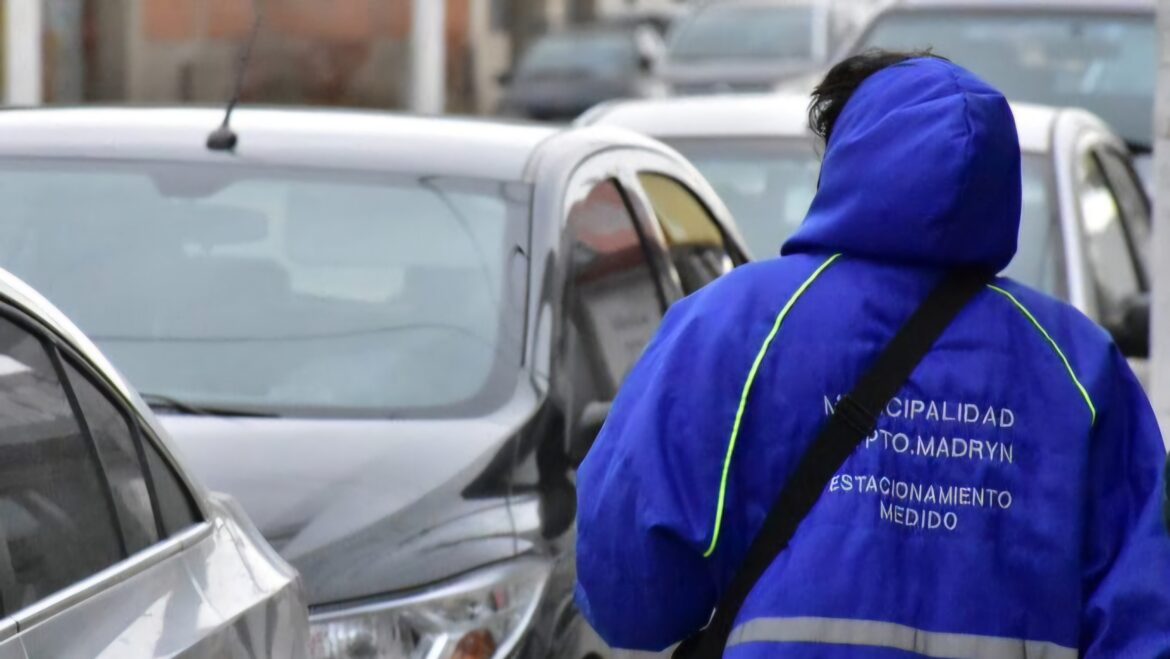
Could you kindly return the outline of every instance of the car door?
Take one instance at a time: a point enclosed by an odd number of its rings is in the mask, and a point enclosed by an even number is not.
[[[683,295],[689,295],[748,260],[742,240],[735,231],[734,222],[723,203],[702,177],[688,166],[658,153],[649,152],[634,162],[626,182],[639,212],[654,229],[655,237],[666,251],[673,266]]]
[[[588,438],[570,453],[580,459],[622,382],[657,329],[667,307],[746,260],[745,251],[733,230],[725,207],[694,170],[658,151],[630,148],[593,157],[577,169],[569,185],[565,206],[568,262],[570,266],[562,310],[560,362],[566,375],[563,390],[574,435]]]
[[[247,607],[256,605],[264,571],[262,561],[250,566],[239,565],[245,538],[230,538],[233,530],[220,515],[210,519],[151,430],[94,366],[70,345],[19,309],[0,303],[0,507],[0,614],[19,633],[12,637],[29,657],[101,656],[120,657],[169,656],[180,652],[195,656],[246,656],[304,652],[290,645],[273,651],[278,624],[258,624]],[[271,577],[267,595],[278,593]],[[283,610],[284,618],[305,614]],[[274,599],[273,612],[282,608]]]
[[[608,404],[658,327],[668,305],[678,298],[677,277],[653,229],[636,211],[629,187],[622,181],[628,177],[627,166],[620,154],[611,153],[592,158],[579,168],[570,183],[565,204],[565,252],[568,269],[561,306],[558,359],[563,375],[562,386],[570,420],[577,417],[590,406]]]
[[[715,201],[707,199],[687,182],[682,171],[667,167],[663,163],[650,160],[636,170],[629,182],[634,195],[641,201],[642,212],[654,228],[657,236],[666,249],[683,294],[689,295],[747,260],[746,253],[737,241],[717,219],[712,207]]]
[[[1150,226],[1148,202],[1122,147],[1103,135],[1091,135],[1082,142],[1074,164],[1074,188],[1079,234],[1084,259],[1090,315],[1112,333],[1128,357],[1145,357],[1148,350],[1148,326],[1140,329],[1140,316],[1144,312],[1148,323],[1149,281],[1146,251],[1149,241]]]

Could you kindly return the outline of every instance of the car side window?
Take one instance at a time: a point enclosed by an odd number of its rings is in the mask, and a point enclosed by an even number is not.
[[[1099,161],[1118,202],[1132,254],[1136,257],[1144,285],[1148,280],[1150,264],[1149,253],[1151,242],[1151,214],[1150,203],[1142,183],[1124,155],[1112,149],[1103,149],[1098,154]]]
[[[6,318],[0,318],[0,604],[7,615],[112,565],[126,555],[96,453],[80,425],[76,401],[64,383],[56,351],[30,330]]]
[[[665,306],[665,298],[655,273],[645,240],[621,190],[614,180],[606,180],[593,187],[586,196],[571,207],[567,223],[571,241],[569,288],[565,306],[568,317],[566,338],[570,343],[564,352],[573,378],[574,396],[582,403],[612,400],[622,382],[661,322]]]
[[[639,182],[650,201],[651,205],[666,238],[672,260],[678,273],[685,293],[692,293],[732,269],[732,260],[726,249],[724,237],[716,221],[693,192],[677,180],[661,174],[644,172],[638,175]]]
[[[133,553],[184,530],[202,520],[193,498],[174,469],[163,456],[154,439],[106,389],[73,363],[70,357],[65,357],[64,362],[69,381],[75,393],[85,426],[93,438],[112,496],[119,524],[129,553]]]
[[[1077,191],[1083,232],[1091,277],[1094,284],[1101,319],[1117,318],[1122,311],[1125,301],[1141,291],[1141,286],[1123,223],[1121,206],[1113,191],[1097,158],[1093,153],[1087,151],[1080,161]]]
[[[200,522],[202,518],[192,496],[173,467],[165,458],[154,442],[143,437],[142,445],[144,450],[147,466],[152,479],[159,514],[164,533],[170,537]]]
[[[65,369],[75,392],[84,421],[93,439],[111,491],[118,520],[129,553],[135,553],[159,541],[159,525],[156,521],[142,453],[127,415],[117,404],[110,400],[88,376],[67,359]]]

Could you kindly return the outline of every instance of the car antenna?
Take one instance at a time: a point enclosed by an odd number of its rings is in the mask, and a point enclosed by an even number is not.
[[[240,99],[248,66],[262,21],[261,4],[256,0],[251,1],[254,17],[253,24],[236,72],[235,89],[228,103],[222,124],[208,135],[206,145],[209,150],[216,151],[233,151],[238,143],[238,136],[230,125],[231,116]]]

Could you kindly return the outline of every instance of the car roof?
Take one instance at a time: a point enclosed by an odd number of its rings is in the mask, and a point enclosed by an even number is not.
[[[421,163],[433,163],[432,172],[449,176],[519,181],[532,154],[542,142],[558,132],[556,127],[463,118],[437,118],[354,110],[240,107],[232,116],[231,125],[240,138],[235,153],[212,152],[204,146],[208,135],[223,119],[223,108],[103,108],[17,109],[0,111],[0,156],[22,156],[105,159],[150,159],[199,162],[233,162],[274,165],[417,172]]]
[[[809,97],[805,95],[774,93],[683,97],[637,101],[620,101],[603,104],[584,114],[578,123],[614,125],[642,132],[660,139],[730,137],[756,137],[799,138],[809,136],[808,119]],[[1014,102],[1012,106],[1023,152],[1044,153],[1050,149],[1052,125],[1061,109]]]
[[[887,5],[887,9],[943,9],[947,8],[962,9],[1000,9],[1010,11],[1032,11],[1043,10],[1066,11],[1087,11],[1108,13],[1117,12],[1148,12],[1152,14],[1156,7],[1155,0],[898,0]]]
[[[568,26],[547,31],[536,38],[534,42],[566,37],[584,37],[618,35],[631,35],[635,33],[640,25],[637,21],[631,20],[627,22],[610,21]]]
[[[783,6],[810,6],[815,4],[816,0],[709,0],[708,2],[700,3],[695,9],[696,12],[714,7],[721,6],[760,7]]]

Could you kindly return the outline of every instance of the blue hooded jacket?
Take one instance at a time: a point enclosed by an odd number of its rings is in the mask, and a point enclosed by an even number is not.
[[[1072,308],[1009,280],[999,278],[964,309],[885,410],[876,432],[852,455],[743,606],[725,656],[737,659],[764,657],[1170,657],[1170,538],[1161,520],[1162,439],[1144,392],[1106,333]],[[578,604],[600,635],[617,647],[660,650],[703,627],[786,479],[832,410],[948,268],[964,265],[1003,269],[1015,253],[1021,206],[1020,152],[1013,117],[1002,95],[958,66],[935,59],[916,59],[881,71],[863,83],[840,115],[825,156],[820,189],[802,227],[777,258],[741,267],[674,306],[625,383],[602,433],[579,471]]]

